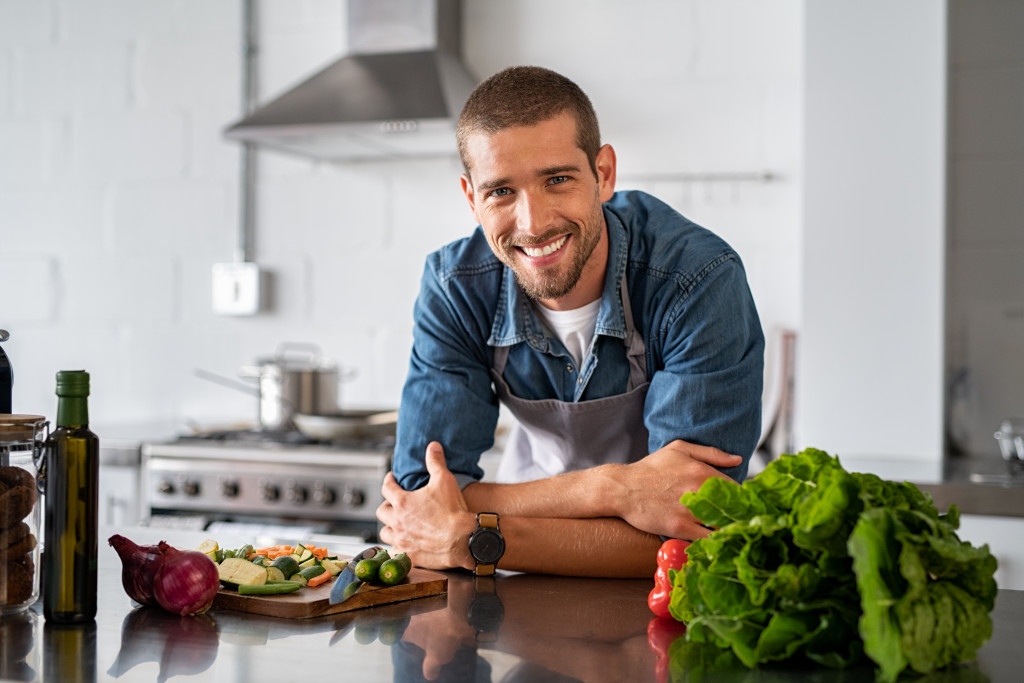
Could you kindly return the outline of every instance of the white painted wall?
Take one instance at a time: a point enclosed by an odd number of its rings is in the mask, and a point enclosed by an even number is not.
[[[931,0],[850,2],[843,0],[816,1],[805,3],[805,104],[802,288],[803,323],[797,365],[798,434],[802,445],[818,447],[840,455],[845,461],[890,456],[933,462],[941,461],[943,445],[943,400],[945,196],[946,3]]]
[[[240,1],[1,0],[0,22],[0,326],[13,333],[5,347],[15,366],[15,410],[55,416],[54,372],[83,367],[93,374],[92,416],[94,424],[165,418],[205,423],[254,419],[255,399],[192,376],[196,367],[229,376],[286,340],[318,343],[326,355],[359,373],[342,391],[349,406],[397,405],[411,338],[411,309],[426,252],[473,229],[472,217],[460,194],[455,160],[338,166],[267,152],[259,154],[256,260],[275,275],[273,311],[250,318],[220,318],[211,312],[211,266],[232,259],[238,231],[239,147],[222,139],[221,130],[241,113]],[[744,258],[765,328],[800,325],[802,6],[801,0],[646,0],[466,1],[464,53],[480,78],[512,63],[539,63],[562,71],[582,84],[597,106],[605,138],[619,151],[621,187],[648,188],[731,242]],[[344,48],[344,0],[260,0],[261,100],[266,100],[334,59]],[[684,173],[762,171],[777,173],[778,181],[763,184],[687,182]]]

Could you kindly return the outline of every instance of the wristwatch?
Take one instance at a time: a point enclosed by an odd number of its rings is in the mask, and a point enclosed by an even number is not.
[[[477,521],[477,528],[469,538],[469,550],[476,563],[475,574],[479,576],[494,575],[497,563],[504,554],[505,543],[499,527],[499,514],[491,512],[481,512],[476,515]]]

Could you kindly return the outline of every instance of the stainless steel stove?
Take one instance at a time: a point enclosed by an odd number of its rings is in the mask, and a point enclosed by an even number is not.
[[[159,443],[144,443],[141,448],[143,507],[150,525],[206,529],[237,525],[301,528],[305,532],[358,537],[364,540],[377,540],[376,510],[383,499],[379,490],[390,466],[394,443],[392,435],[325,442],[312,441],[296,431],[243,430],[206,433]]]

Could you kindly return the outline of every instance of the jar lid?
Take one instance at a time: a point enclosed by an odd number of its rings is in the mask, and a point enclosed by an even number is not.
[[[19,440],[31,440],[35,438],[36,430],[42,427],[46,420],[44,416],[21,414],[0,414],[0,440],[6,441]]]

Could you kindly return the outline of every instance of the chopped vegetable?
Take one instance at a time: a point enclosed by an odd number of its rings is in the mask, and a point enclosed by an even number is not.
[[[320,574],[309,579],[307,585],[310,587],[315,587],[326,583],[332,579],[334,575],[329,572],[325,571]]]
[[[939,514],[929,496],[910,483],[887,482],[874,475],[846,472],[835,457],[814,448],[795,455],[784,455],[741,486],[717,477],[708,479],[697,492],[683,494],[680,502],[715,532],[690,544],[685,570],[675,572],[669,609],[672,616],[687,623],[687,641],[729,647],[746,667],[796,657],[832,667],[845,667],[862,660],[865,655],[878,664],[880,681],[893,681],[906,668],[923,673],[972,658],[991,634],[991,617],[997,588],[993,577],[997,562],[986,546],[976,548],[956,537],[960,514],[954,504],[946,514]]]
[[[339,559],[326,548],[300,543],[294,545],[282,544],[257,548],[248,543],[236,549],[224,549],[213,539],[207,539],[200,546],[208,557],[213,557],[221,580],[226,587],[239,590],[242,595],[273,595],[289,593],[306,586],[317,587],[328,583],[342,572],[349,562]],[[356,590],[363,581],[356,581],[350,590]],[[377,559],[381,561],[389,556],[384,551]]]
[[[236,557],[226,559],[218,565],[219,581],[232,584],[237,586],[244,585],[262,585],[266,583],[268,578],[267,569],[241,558]]]

